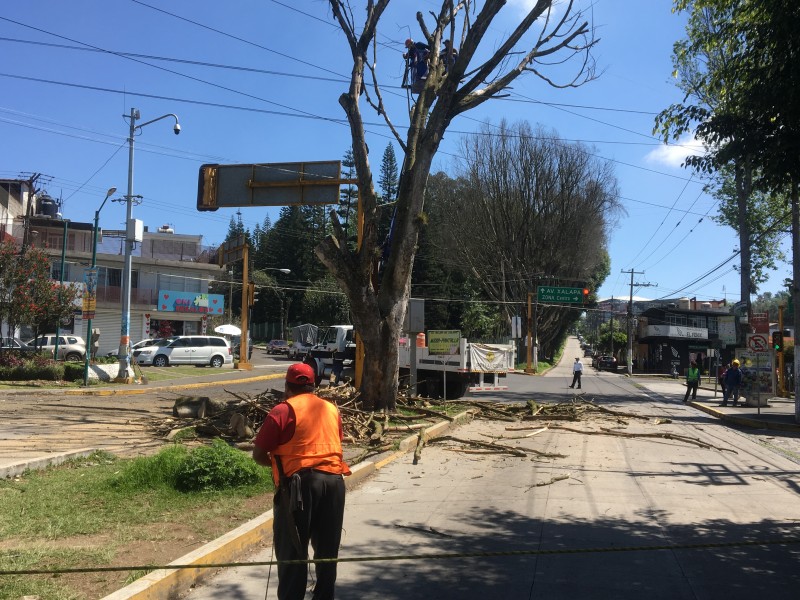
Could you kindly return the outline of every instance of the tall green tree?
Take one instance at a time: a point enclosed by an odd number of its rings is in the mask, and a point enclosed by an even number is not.
[[[526,123],[510,125],[503,121],[495,128],[486,124],[480,134],[465,137],[463,143],[461,173],[447,192],[440,193],[441,211],[447,216],[447,226],[435,228],[437,244],[451,260],[459,265],[465,275],[471,276],[494,305],[502,307],[504,331],[509,332],[511,316],[527,316],[527,297],[539,285],[590,287],[594,291],[608,274],[607,246],[609,233],[621,213],[616,178],[608,164],[595,160],[585,146],[563,142],[554,132],[533,129]],[[537,336],[547,355],[563,340],[564,333],[580,316],[580,307],[541,305],[537,312]]]
[[[786,255],[781,249],[781,241],[789,227],[790,215],[788,195],[784,192],[775,193],[752,189],[746,199],[740,196],[742,188],[737,182],[734,167],[725,166],[715,176],[715,183],[709,190],[719,203],[719,213],[712,217],[715,222],[731,227],[739,234],[741,258],[738,268],[741,278],[746,280],[741,287],[749,290],[751,295],[758,293],[759,287],[769,279],[770,271],[776,270],[779,261],[786,261]]]
[[[354,247],[357,235],[357,221],[358,189],[356,185],[349,184],[341,187],[339,203],[337,210],[338,219]],[[348,147],[341,162],[343,168],[342,177],[346,179],[353,180],[356,176],[355,161],[352,149]]]
[[[676,9],[688,12],[686,38],[676,42],[673,51],[673,62],[676,84],[685,94],[684,101],[669,107],[657,117],[656,126],[668,141],[694,132],[694,127],[703,126],[704,115],[726,114],[739,109],[730,92],[740,84],[738,72],[729,66],[740,60],[745,49],[739,36],[730,37],[729,23],[739,13],[738,2],[687,2],[680,0],[675,3]],[[780,222],[787,217],[783,194],[765,193],[754,190],[753,178],[758,176],[758,166],[753,155],[729,155],[723,151],[713,136],[709,137],[698,132],[699,137],[709,145],[709,154],[689,157],[686,164],[695,169],[712,174],[714,182],[707,187],[720,203],[720,211],[715,220],[734,229],[739,235],[740,265],[740,295],[749,312],[751,296],[767,278],[766,270],[775,268],[776,260],[782,259],[778,239],[781,234]],[[722,140],[723,146],[733,140]]]
[[[545,73],[555,61],[559,63],[558,73],[564,75],[564,63],[574,56],[576,66],[562,86],[577,86],[594,76],[589,49],[595,44],[590,26],[572,2],[553,11],[553,0],[539,0],[520,17],[504,0],[441,0],[438,9],[416,15],[421,37],[430,48],[429,72],[421,93],[414,95],[407,132],[401,133],[382,101],[382,75],[376,68],[383,63],[370,53],[377,52],[376,38],[389,0],[369,0],[356,7],[352,0],[329,0],[330,7],[349,47],[352,64],[349,89],[338,98],[350,126],[352,147],[364,217],[362,244],[355,249],[348,243],[347,232],[332,212],[333,233],[315,251],[349,298],[353,323],[360,334],[365,352],[361,391],[366,405],[378,410],[395,410],[397,396],[398,350],[399,336],[408,301],[411,276],[420,230],[425,222],[425,193],[432,162],[445,133],[454,118],[504,93],[523,74],[532,73],[551,85],[555,82]],[[382,117],[404,154],[399,178],[391,251],[383,262],[379,289],[374,284],[381,243],[380,224],[384,211],[376,189],[366,141],[362,101]],[[459,51],[456,61],[446,68],[439,52],[446,37]],[[498,22],[500,13],[511,15],[515,24],[511,30]],[[363,15],[364,21],[356,24],[356,15]]]
[[[800,38],[797,34],[797,24],[800,20],[800,4],[793,0],[675,0],[675,10],[689,12],[690,16],[706,11],[716,26],[690,42],[693,48],[726,46],[727,61],[716,63],[705,76],[709,89],[725,91],[714,108],[699,103],[678,107],[671,116],[675,131],[695,129],[697,137],[706,143],[710,149],[704,155],[688,158],[687,163],[704,171],[713,172],[728,164],[752,165],[753,185],[768,192],[777,193],[788,190],[791,200],[793,281],[792,290],[795,322],[800,322],[800,157]],[[795,419],[800,423],[800,377],[795,377]],[[795,373],[800,372],[800,356],[795,356]]]
[[[394,201],[398,188],[398,184],[399,170],[393,144],[389,142],[385,149],[382,158],[378,182],[379,186],[381,200],[385,203]]]

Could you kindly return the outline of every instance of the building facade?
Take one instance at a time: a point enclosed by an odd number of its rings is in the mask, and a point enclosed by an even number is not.
[[[641,312],[637,318],[636,341],[639,363],[637,367],[645,372],[668,373],[675,371],[682,374],[692,361],[696,361],[704,373],[712,372],[718,360],[724,364],[733,354],[737,338],[737,318],[730,312],[731,308],[723,302],[704,302],[699,304],[687,298],[653,304]]]
[[[175,233],[171,227],[164,226],[153,232],[145,228],[142,241],[135,245],[132,255],[130,322],[130,343],[161,335],[186,335],[207,333],[211,317],[225,315],[224,295],[208,294],[209,283],[219,276],[222,268],[211,261],[216,257],[215,249],[202,246],[202,236]],[[62,331],[73,333],[89,341],[88,316],[92,318],[91,327],[100,331],[98,355],[117,353],[122,325],[122,286],[124,267],[124,231],[98,231],[96,274],[90,274],[93,244],[93,224],[65,221],[42,196],[35,198],[31,196],[16,205],[12,203],[15,214],[9,214],[6,238],[44,250],[51,258],[51,279],[61,280],[61,256],[65,254],[63,280],[83,292],[87,281],[91,281],[95,292],[94,313],[90,315],[91,305],[85,304],[82,297],[77,300],[73,319],[62,326]],[[21,330],[20,337],[30,336],[33,332]],[[29,210],[26,201],[34,204]]]

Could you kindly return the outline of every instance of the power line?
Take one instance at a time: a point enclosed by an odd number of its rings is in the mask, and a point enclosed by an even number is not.
[[[276,106],[320,119],[326,120],[326,118],[321,116],[286,105],[258,96],[206,80],[163,67],[129,56],[125,56],[115,52],[98,47],[88,43],[77,40],[5,17],[0,16],[0,20],[4,20],[17,25],[23,27],[75,43],[78,43],[94,49],[114,55],[127,60],[141,64],[193,81],[205,84],[215,88],[227,91]],[[136,2],[139,0],[131,0]]]

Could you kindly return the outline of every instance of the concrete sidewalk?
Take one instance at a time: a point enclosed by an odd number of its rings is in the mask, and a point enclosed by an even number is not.
[[[702,411],[723,421],[741,426],[757,429],[770,429],[778,431],[800,432],[800,424],[795,419],[795,398],[769,397],[767,406],[760,407],[744,405],[740,402],[738,406],[734,407],[730,404],[726,407],[718,406],[722,401],[722,393],[721,389],[702,384],[698,390],[697,399],[688,403]],[[681,379],[644,375],[634,375],[633,380],[646,386],[655,386],[660,390],[671,395],[684,395],[686,390],[685,382]]]
[[[521,424],[476,421],[460,426],[456,437],[479,440],[500,439],[503,444],[549,452],[553,457],[476,456],[437,445],[426,447],[418,465],[410,454],[396,456],[348,496],[340,557],[354,561],[340,563],[336,597],[366,599],[419,598],[486,600],[491,598],[569,600],[588,598],[698,600],[731,600],[756,596],[778,600],[794,600],[800,583],[798,534],[797,465],[779,456],[765,456],[756,443],[725,428],[704,428],[693,420],[694,408],[658,399],[637,404],[636,411],[650,418],[649,424],[631,422],[625,431],[660,431],[695,437],[718,448],[703,448],[672,441],[583,435],[554,427],[530,437],[506,430]],[[221,569],[208,584],[189,590],[186,600],[276,599],[276,569],[263,565]],[[246,559],[248,563],[272,561],[269,527],[261,528],[262,548]],[[141,589],[134,595],[123,590],[105,600],[150,599],[167,596]],[[671,415],[670,424],[653,426],[653,417]],[[787,544],[747,545],[748,541],[769,539]],[[569,425],[573,429],[597,429],[582,423]],[[452,556],[441,561],[430,558],[444,553]]]

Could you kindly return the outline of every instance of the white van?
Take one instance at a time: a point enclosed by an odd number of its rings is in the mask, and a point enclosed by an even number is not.
[[[139,365],[152,365],[158,367],[163,367],[171,365],[190,364],[200,366],[206,365],[219,368],[226,364],[233,364],[233,352],[228,342],[225,338],[217,336],[182,336],[175,339],[165,346],[148,346],[134,351],[133,356]]]

